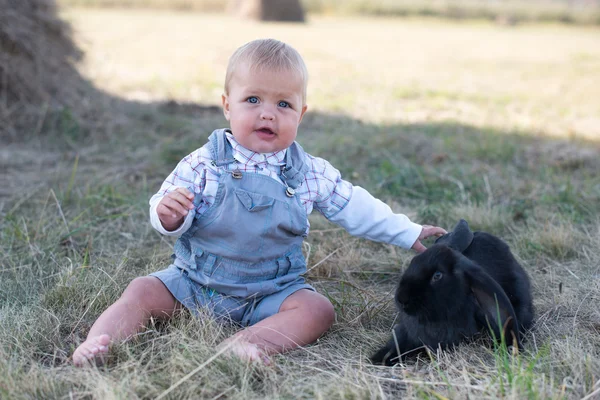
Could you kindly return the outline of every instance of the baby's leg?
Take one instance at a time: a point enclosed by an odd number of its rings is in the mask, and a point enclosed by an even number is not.
[[[128,286],[118,300],[103,312],[93,325],[85,341],[73,353],[73,363],[77,366],[82,366],[96,361],[96,357],[100,358],[108,352],[109,342],[122,340],[143,329],[151,317],[159,319],[166,319],[171,317],[175,311],[181,308],[181,304],[177,302],[167,288],[158,278],[151,276],[135,278]]]
[[[223,342],[221,346],[230,346],[231,352],[243,359],[254,361],[262,361],[268,363],[267,355],[284,352],[315,341],[332,326],[335,318],[334,308],[326,297],[313,291],[303,289],[294,293],[285,299],[277,313],[239,332]]]

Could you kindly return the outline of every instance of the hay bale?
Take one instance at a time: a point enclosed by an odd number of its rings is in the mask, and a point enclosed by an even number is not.
[[[305,19],[304,12],[299,0],[230,0],[228,7],[229,12],[244,18],[262,21],[275,21],[298,22],[304,22]]]
[[[76,92],[86,84],[74,67],[75,62],[82,58],[82,53],[73,42],[71,29],[69,25],[59,18],[55,0],[0,0],[0,118],[3,122],[0,127],[0,134],[9,129],[11,135],[20,135],[18,131],[35,124],[39,124],[40,114],[54,107],[68,107],[75,110],[80,102]]]

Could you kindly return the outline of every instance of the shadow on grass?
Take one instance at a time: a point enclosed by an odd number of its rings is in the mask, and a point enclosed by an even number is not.
[[[533,208],[547,208],[549,212],[559,212],[578,222],[597,216],[600,205],[600,141],[549,138],[522,131],[509,132],[454,123],[370,124],[348,116],[309,112],[301,125],[297,139],[310,154],[325,158],[341,171],[344,178],[371,191],[376,196],[421,209],[427,215],[443,214],[446,206],[458,203],[508,208],[514,220],[525,220]],[[203,145],[213,129],[227,126],[220,107],[173,101],[143,103],[115,98],[92,87],[83,78],[77,78],[90,96],[84,103],[94,105],[75,112],[66,107],[40,116],[38,131],[11,136],[3,145],[0,162],[3,173],[0,184],[0,212],[9,210],[33,193],[53,188],[58,192],[84,187],[105,198],[111,196],[105,189],[90,189],[95,184],[119,185],[119,181],[136,190],[142,185],[146,193],[153,193],[181,158]]]
[[[545,230],[532,238],[530,234],[519,241],[521,255],[544,254],[559,260],[569,260],[577,256],[575,226],[586,227],[600,219],[600,142],[557,139],[521,132],[507,132],[454,123],[370,124],[348,116],[311,112],[304,117],[297,139],[310,154],[325,158],[341,171],[343,177],[392,205],[396,211],[409,214],[414,221],[451,228],[460,217],[469,220],[473,228],[486,230],[501,236],[514,235],[514,229],[547,224]],[[171,101],[143,103],[118,99],[97,92],[99,117],[91,122],[75,117],[65,109],[45,117],[39,135],[16,138],[3,146],[0,200],[0,231],[7,240],[4,259],[13,266],[31,263],[34,267],[25,275],[12,272],[11,278],[33,279],[42,272],[48,256],[74,258],[83,266],[90,265],[90,259],[104,253],[133,253],[146,260],[139,248],[146,244],[136,242],[141,236],[156,246],[157,235],[149,236],[148,201],[169,173],[182,158],[205,143],[213,129],[226,126],[220,107]],[[20,290],[35,292],[35,288],[7,288],[6,296],[13,296]],[[39,239],[36,252],[32,250],[32,243]]]

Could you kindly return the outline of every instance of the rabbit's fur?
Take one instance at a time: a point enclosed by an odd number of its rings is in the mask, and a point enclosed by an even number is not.
[[[371,357],[372,363],[390,365],[399,362],[399,358],[415,354],[427,347],[432,349],[455,345],[483,331],[492,330],[494,337],[498,339],[504,335],[507,344],[515,343],[520,347],[519,333],[528,329],[532,324],[533,310],[529,278],[512,254],[507,244],[497,237],[485,232],[471,232],[466,221],[461,219],[453,231],[439,238],[434,245],[414,258],[400,280],[395,296],[396,305],[400,315],[400,323],[394,327],[394,335],[387,344]]]

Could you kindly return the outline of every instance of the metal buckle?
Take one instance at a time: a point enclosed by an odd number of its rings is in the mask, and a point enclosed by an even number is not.
[[[292,197],[295,195],[295,190],[292,188],[288,186],[286,189],[286,195],[291,198]]]
[[[237,170],[234,170],[232,173],[232,177],[235,179],[240,179],[242,178],[242,174],[241,171]]]

